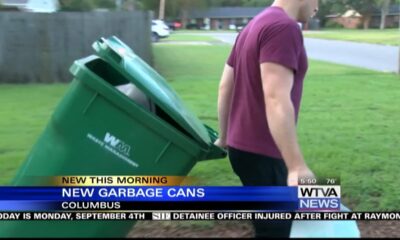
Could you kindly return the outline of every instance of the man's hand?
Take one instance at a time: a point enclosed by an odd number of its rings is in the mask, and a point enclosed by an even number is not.
[[[288,177],[287,182],[288,186],[298,186],[298,183],[299,179],[304,178],[315,178],[315,176],[311,170],[305,165],[294,169],[288,169]]]
[[[215,145],[221,148],[227,148],[227,145],[226,140],[222,139],[221,140],[220,138],[216,140],[214,144]]]

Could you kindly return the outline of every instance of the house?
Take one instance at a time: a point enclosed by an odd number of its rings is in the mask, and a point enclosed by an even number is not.
[[[18,11],[31,12],[35,12],[50,13],[58,11],[59,7],[59,3],[58,0],[2,0],[1,2],[3,9],[13,11],[13,10]]]
[[[355,29],[361,26],[363,22],[363,16],[355,10],[349,10],[342,15],[340,14],[331,15],[325,16],[330,22],[335,22],[341,25],[345,28],[351,29]],[[393,5],[389,7],[389,11],[386,17],[386,28],[394,28],[399,27],[400,21],[400,5]],[[375,9],[372,13],[368,22],[369,27],[374,28],[380,28],[382,14],[380,9]]]
[[[228,29],[233,30],[245,26],[248,22],[265,9],[265,7],[220,7],[216,8],[212,8],[203,10],[198,10],[192,11],[189,15],[189,23],[188,28],[195,28],[199,29],[202,28],[209,30]],[[319,19],[312,19],[308,24],[302,25],[305,30],[310,29],[314,30],[319,29]]]
[[[386,20],[386,28],[398,28],[400,23],[400,5],[391,5],[389,8],[388,15],[387,13]],[[370,27],[374,28],[378,28],[380,27],[382,12],[378,9],[373,12],[372,17],[370,23]]]
[[[21,10],[18,8],[23,7],[27,4],[28,0],[0,0],[0,11],[17,11]]]
[[[357,29],[362,23],[362,15],[356,11],[354,10],[349,10],[344,13],[345,14],[341,14],[329,15],[325,17],[328,18],[328,22],[334,22],[341,25],[345,28],[352,29]]]
[[[253,18],[265,9],[264,7],[259,8],[255,7],[218,7],[201,10],[195,10],[189,13],[189,25],[195,28],[201,28],[217,30],[218,29],[229,29],[236,28],[236,26],[241,26],[245,25]]]

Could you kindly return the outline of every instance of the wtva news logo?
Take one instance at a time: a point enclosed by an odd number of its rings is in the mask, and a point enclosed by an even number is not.
[[[332,211],[340,210],[340,205],[341,191],[340,186],[319,186],[313,185],[315,186],[299,186],[298,189],[299,206],[299,210],[306,211],[329,211],[334,210]]]

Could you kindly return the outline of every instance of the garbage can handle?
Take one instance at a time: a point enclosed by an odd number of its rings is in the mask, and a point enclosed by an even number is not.
[[[101,57],[106,58],[112,58],[117,64],[121,63],[123,59],[120,54],[117,53],[117,50],[112,47],[111,47],[106,43],[107,39],[103,38],[100,38],[99,40],[94,43],[93,42],[93,47],[98,53]]]
[[[203,160],[220,159],[225,158],[227,155],[227,151],[224,149],[219,147],[214,144],[215,142],[218,138],[218,133],[210,127],[206,125],[204,125],[208,132],[211,140],[211,144],[212,144],[210,148],[207,152]]]

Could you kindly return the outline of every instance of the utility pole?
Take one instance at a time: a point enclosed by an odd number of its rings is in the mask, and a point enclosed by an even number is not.
[[[165,16],[165,0],[160,0],[159,14],[159,18],[160,20],[164,20]]]

